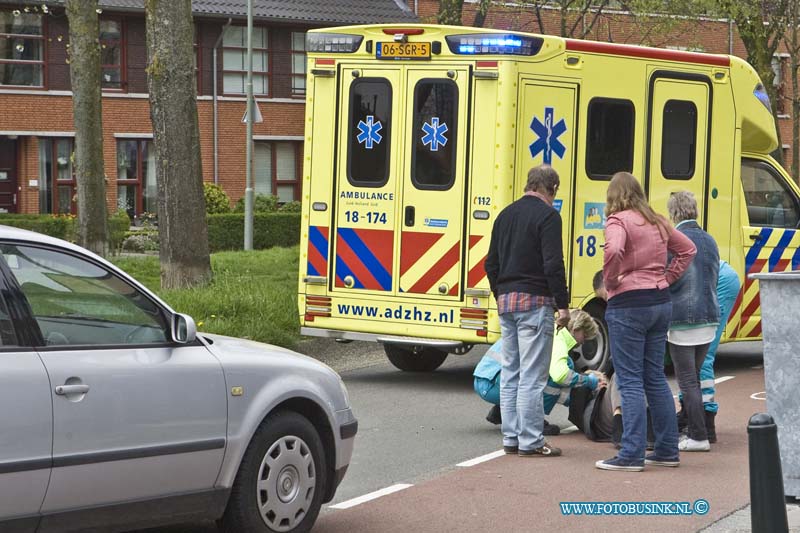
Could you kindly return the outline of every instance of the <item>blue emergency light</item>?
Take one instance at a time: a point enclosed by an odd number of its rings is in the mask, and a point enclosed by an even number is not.
[[[771,103],[769,97],[763,84],[759,83],[754,90],[754,94],[759,101],[771,112]]]
[[[543,44],[543,39],[535,37],[509,34],[463,34],[449,36],[445,38],[451,53],[462,55],[511,55],[532,56],[537,54]]]

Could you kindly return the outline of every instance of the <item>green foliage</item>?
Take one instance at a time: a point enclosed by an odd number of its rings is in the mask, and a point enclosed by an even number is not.
[[[279,246],[292,246],[299,243],[300,233],[300,213],[271,213],[255,212],[254,217],[254,224],[253,243],[254,249],[264,249]],[[240,213],[208,215],[208,233],[210,250],[214,252],[225,250],[239,250],[243,249],[244,223],[244,215]]]
[[[224,252],[213,254],[211,260],[214,277],[210,284],[199,288],[175,290],[160,290],[160,265],[157,257],[117,258],[115,263],[155,292],[177,311],[191,315],[198,324],[198,329],[206,332],[246,338],[292,348],[299,339],[299,325],[297,303],[298,247],[273,249],[249,252]]]
[[[16,214],[2,214],[0,217],[0,225],[11,226],[44,234],[53,237],[66,240],[74,240],[74,230],[75,220],[73,216],[69,215],[62,216],[56,215],[38,215]]]
[[[159,239],[158,230],[145,230],[127,231],[121,245],[121,250],[124,252],[134,253],[159,252]]]
[[[297,201],[288,202],[279,207],[279,212],[288,212],[297,213],[301,212],[302,206],[301,202]]]
[[[130,219],[125,210],[120,210],[110,217],[108,222],[109,238],[109,245],[108,249],[113,253],[119,250],[128,231],[130,227]]]
[[[229,197],[221,187],[217,185],[209,183],[204,183],[204,190],[206,209],[207,214],[229,213],[231,210]]]
[[[254,198],[254,213],[263,213],[276,212],[279,208],[277,196],[262,194],[257,194]],[[237,201],[237,202],[234,208],[234,212],[239,213],[244,213],[244,196]]]

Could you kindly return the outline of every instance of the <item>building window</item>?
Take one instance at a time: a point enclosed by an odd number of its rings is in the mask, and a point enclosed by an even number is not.
[[[281,203],[296,201],[299,197],[300,191],[300,186],[298,162],[302,151],[302,142],[265,142],[259,141],[255,143],[254,158],[254,190],[256,194],[275,195]]]
[[[634,142],[634,127],[635,113],[633,103],[628,100],[601,98],[593,98],[589,104],[588,110],[586,171],[591,180],[610,180],[614,173],[621,171],[632,171]]]
[[[0,10],[0,86],[17,86],[44,87],[44,52],[43,19],[42,15],[34,13],[29,13],[18,10]]]
[[[100,29],[101,65],[102,72],[101,77],[102,88],[119,90],[123,88],[124,81],[123,76],[124,69],[123,66],[123,40],[122,21],[118,19],[101,19],[99,22]]]
[[[245,94],[247,79],[247,38],[246,27],[238,26],[231,26],[224,32],[223,41],[223,92],[227,94]],[[269,34],[267,29],[255,27],[253,31],[253,94],[265,96],[269,94],[270,80]]]
[[[75,180],[73,164],[73,140],[69,138],[39,138],[39,167],[40,171],[39,188],[39,207],[40,213],[57,214],[76,214],[75,189]]]
[[[697,127],[697,108],[692,101],[670,100],[665,103],[663,112],[662,135],[661,168],[662,175],[668,179],[691,179],[695,170]]]
[[[157,195],[155,153],[151,140],[121,139],[117,143],[117,208],[126,211],[131,219],[139,216],[143,213],[157,213]]]
[[[292,40],[292,48],[291,52],[292,62],[292,96],[303,96],[306,92],[306,80],[307,58],[305,48],[305,32],[292,32],[291,36]]]

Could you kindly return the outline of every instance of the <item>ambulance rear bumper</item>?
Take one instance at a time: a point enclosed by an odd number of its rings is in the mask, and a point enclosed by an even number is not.
[[[384,344],[396,344],[414,346],[421,346],[432,347],[444,350],[455,350],[468,344],[460,341],[446,340],[439,340],[426,338],[388,335],[346,331],[318,328],[301,327],[300,335],[340,339],[373,342]]]

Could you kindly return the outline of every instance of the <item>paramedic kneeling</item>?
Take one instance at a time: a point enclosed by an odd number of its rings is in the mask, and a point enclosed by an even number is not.
[[[598,372],[577,373],[568,352],[579,345],[597,336],[598,332],[597,326],[589,314],[581,310],[571,310],[568,327],[557,329],[554,337],[547,384],[543,396],[544,412],[549,415],[555,405],[559,403],[568,407],[570,399],[570,392],[573,388],[584,387],[593,391],[599,386],[605,386],[606,377]],[[502,341],[498,341],[487,351],[474,370],[474,389],[483,399],[494,405],[487,416],[487,420],[498,425],[501,421],[499,406],[499,394],[502,351]],[[559,427],[545,421],[544,435],[558,435]]]

